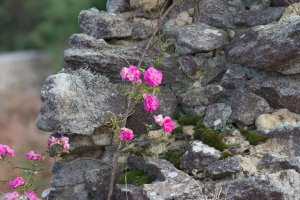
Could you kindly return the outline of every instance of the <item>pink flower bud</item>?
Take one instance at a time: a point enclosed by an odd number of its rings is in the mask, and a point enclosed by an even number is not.
[[[121,128],[120,131],[120,140],[127,141],[129,141],[133,139],[133,131],[131,129],[125,128]]]

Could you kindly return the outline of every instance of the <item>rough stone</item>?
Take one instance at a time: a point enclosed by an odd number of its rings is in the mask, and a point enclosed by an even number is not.
[[[227,121],[229,118],[232,112],[231,107],[223,103],[217,103],[207,107],[205,116],[203,122],[203,124],[207,127],[217,127],[221,128],[225,126]]]
[[[247,76],[247,72],[245,71],[237,71],[229,69],[228,69],[222,79],[220,85],[221,83],[221,86],[227,89],[236,89],[245,85]]]
[[[215,102],[218,98],[222,96],[225,92],[224,88],[219,85],[215,84],[207,85],[207,86],[203,88],[195,88],[187,91],[179,96],[179,101],[183,107],[184,107],[205,106],[210,105]]]
[[[194,0],[184,0],[186,1],[181,1],[174,6],[170,11],[169,16],[170,19],[176,18],[178,15],[184,11],[188,11],[190,9],[195,9],[196,5]],[[191,13],[190,14],[191,16]]]
[[[232,181],[225,183],[216,184],[216,188],[222,187],[221,195],[226,197],[228,200],[249,199],[295,199],[299,198],[300,186],[300,175],[294,170],[287,170],[281,171],[276,173],[256,176]]]
[[[140,42],[135,44],[127,45],[113,45],[112,49],[101,50],[97,51],[88,47],[81,49],[77,49],[73,48],[69,49],[64,52],[64,59],[67,63],[67,67],[72,69],[87,68],[97,73],[104,75],[109,78],[113,82],[120,82],[121,80],[120,74],[121,68],[127,66],[127,65],[124,59],[128,60],[132,65],[137,65],[139,61],[145,42]],[[182,84],[190,82],[190,78],[189,78],[182,72],[174,61],[174,57],[169,57],[161,56],[162,62],[155,67],[162,72],[164,77],[163,76],[162,84],[170,84],[175,83]],[[157,53],[147,53],[145,57],[143,62],[142,67],[147,68],[153,65],[156,61],[157,57]]]
[[[221,155],[219,151],[214,148],[204,144],[201,142],[193,142],[193,143],[189,148],[187,152],[180,158],[181,166],[185,169],[189,170],[198,169],[203,169],[207,167],[209,165],[217,161]]]
[[[129,117],[128,122],[128,127],[132,129],[135,135],[136,134],[147,133],[146,126],[145,128],[144,123],[151,125],[154,127],[160,128],[161,127],[157,126],[154,120],[153,115],[157,115],[161,114],[164,116],[174,117],[175,112],[177,108],[177,99],[173,92],[170,90],[166,88],[161,88],[161,92],[157,93],[157,98],[159,102],[159,106],[156,110],[151,113],[147,113],[144,109],[144,104],[140,104],[136,105],[135,109],[135,113],[131,116]]]
[[[177,35],[175,41],[175,46],[178,54],[181,55],[193,54],[198,53],[211,51],[218,48],[222,47],[223,45],[227,43],[227,36],[226,32],[220,29],[215,28],[211,26],[207,25],[203,23],[198,23],[188,26],[184,26],[186,27],[181,28],[177,31]]]
[[[289,4],[285,1],[287,8],[285,8],[285,11],[283,15],[280,19],[279,22],[292,21],[299,20],[299,16],[298,12],[300,4],[298,3]],[[298,0],[293,0],[298,2],[300,1]],[[290,0],[289,2],[291,2]]]
[[[86,70],[81,69],[80,72],[83,76],[81,77],[74,75],[63,73],[52,75],[45,80],[41,93],[43,104],[36,122],[38,128],[45,131],[67,134],[76,134],[89,135],[93,134],[95,128],[97,128],[105,122],[109,120],[111,116],[105,111],[110,111],[114,113],[125,113],[125,97],[116,86],[108,82],[105,77],[97,76]]]
[[[285,0],[271,0],[271,6],[276,7],[286,7],[290,5],[290,3],[292,4],[300,1],[298,0],[293,0],[288,2]]]
[[[107,0],[106,6],[107,12],[116,13],[118,13],[132,10],[132,7],[131,9],[130,5],[127,0]]]
[[[102,163],[91,160],[77,160],[66,165],[59,163],[54,164],[53,169],[53,178],[51,182],[51,186],[56,187],[74,186],[75,185],[84,183],[85,179],[85,175],[84,174],[91,170],[100,169],[103,165]]]
[[[200,0],[198,4],[198,8],[196,16],[197,22],[202,22],[214,27],[220,28],[224,29],[233,27],[232,20],[237,12],[241,10],[244,10],[245,6],[244,6],[242,1],[240,0],[225,1],[221,0]]]
[[[300,115],[291,112],[287,109],[280,109],[270,114],[263,114],[257,117],[255,124],[258,130],[264,130],[268,129],[269,130],[281,128],[285,126],[291,126],[296,127],[300,126],[300,122],[299,124],[300,119]]]
[[[237,12],[234,18],[233,19],[233,24],[237,27],[253,27],[255,26],[268,24],[275,21],[279,20],[281,16],[282,16],[284,12],[284,8],[280,7],[274,8],[271,7],[266,9],[260,10],[245,10]]]
[[[91,200],[97,200],[89,196],[89,191],[86,189],[84,184],[76,184],[78,185],[71,186],[67,186],[55,188],[55,189],[53,188],[43,195],[43,200],[59,200],[72,199]]]
[[[204,74],[202,79],[201,81],[201,85],[203,86],[207,86],[207,85],[215,82],[218,81],[225,72],[227,67],[225,63],[221,63],[212,68],[208,69],[208,71]]]
[[[250,125],[254,124],[255,120],[259,115],[270,112],[270,107],[266,100],[254,94],[255,93],[248,92],[244,90],[239,89],[234,92],[231,96],[229,100],[229,103],[231,107],[232,111],[231,117],[230,118],[233,123],[237,122],[241,123],[245,125]]]
[[[204,59],[200,61],[201,58],[198,58],[194,56],[182,56],[184,57],[180,57],[179,60],[180,66],[182,70],[187,76],[191,76],[195,75],[197,71],[201,68],[201,65],[208,59]]]
[[[270,77],[263,78],[253,79],[247,82],[246,87],[248,90],[264,98],[270,105],[272,107],[276,109],[285,108],[292,112],[300,114],[300,92],[299,90],[300,86],[300,82],[298,76],[268,76]]]
[[[300,132],[300,128],[298,127],[287,126],[280,129],[268,130],[259,130],[255,131],[269,138],[274,140],[274,144],[281,147],[282,148],[276,148],[277,153],[288,156],[293,157],[299,157],[300,155],[300,146],[299,148],[300,138],[299,134]]]
[[[70,37],[69,42],[69,48],[80,49],[87,49],[85,48],[92,49],[97,50],[97,51],[101,50],[105,50],[110,49],[113,47],[104,41],[106,40],[101,39],[97,39],[91,36],[84,34],[74,34]]]
[[[132,31],[132,39],[135,40],[142,40],[148,38],[151,34],[153,30],[151,27],[148,27],[142,24],[138,23],[135,23],[131,26],[133,26]]]
[[[230,176],[233,174],[238,173],[238,172],[243,170],[243,169],[239,163],[237,157],[229,157],[229,158],[219,161],[213,163],[208,166],[205,170],[205,175],[210,178],[215,179],[221,179]]]
[[[282,170],[293,169],[299,173],[300,173],[300,157],[278,157],[275,155],[269,153],[265,153],[263,157],[258,164],[258,166],[262,169],[263,169],[267,168],[268,170],[272,169],[273,173],[274,172]]]
[[[85,34],[92,36],[98,39],[104,39],[121,38],[128,37],[132,35],[132,28],[129,23],[125,21],[123,17],[120,15],[115,14],[106,12],[101,12],[95,9],[91,9],[93,10],[85,10],[81,11],[78,17],[78,22],[81,29]]]
[[[117,184],[117,193],[118,199],[126,199],[126,192],[129,200],[137,200],[135,199],[144,200],[171,199],[186,200],[193,200],[199,198],[202,194],[202,190],[199,184],[192,178],[187,174],[177,169],[170,163],[168,161],[159,159],[144,157],[143,160],[139,159],[139,160],[144,162],[143,168],[138,168],[145,170],[148,174],[153,175],[156,177],[155,181],[150,184],[144,184],[138,187],[130,185]],[[136,163],[131,163],[129,167],[133,168],[137,168]]]
[[[299,55],[300,45],[294,41],[299,41],[299,34],[300,24],[299,20],[294,21],[262,26],[258,26],[238,32],[230,42],[227,50],[226,57],[229,62],[235,63],[265,71],[274,71],[286,74],[296,74],[300,72],[299,62],[300,58]]]
[[[84,179],[85,185],[90,194],[96,199],[102,200],[106,200],[108,196],[109,190],[110,181],[112,170],[113,169],[109,166],[104,166],[98,169],[90,170],[84,173]]]

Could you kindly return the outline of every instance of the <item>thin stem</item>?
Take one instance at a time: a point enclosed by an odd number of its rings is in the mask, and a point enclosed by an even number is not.
[[[114,185],[115,176],[116,174],[116,170],[120,153],[121,143],[120,141],[117,147],[115,159],[113,165],[113,169],[111,177],[109,191],[108,195],[108,199],[106,200],[111,200],[112,196],[113,189]],[[128,115],[131,111],[131,98],[128,98],[127,106],[125,114],[125,116],[129,116]],[[126,117],[123,122],[121,126],[121,127],[125,127],[127,121],[127,117]],[[135,89],[135,86],[133,85],[131,90],[131,94]]]
[[[177,3],[181,1],[182,0],[178,0],[172,4],[164,13],[158,20],[157,24],[154,29],[153,34],[152,32],[151,36],[146,44],[145,48],[144,49],[140,58],[140,60],[137,66],[139,68],[141,65],[147,51],[151,42],[156,34],[156,33],[158,30],[160,26],[162,21],[168,13]]]

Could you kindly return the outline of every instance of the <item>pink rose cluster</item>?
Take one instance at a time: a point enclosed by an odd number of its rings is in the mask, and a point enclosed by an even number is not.
[[[4,145],[0,144],[0,159],[7,154],[12,157],[13,155],[14,157],[14,150],[13,150],[9,147],[6,145]]]
[[[120,131],[120,140],[127,141],[129,141],[133,139],[133,131],[131,129],[125,128],[121,128]]]
[[[60,137],[61,138],[56,138],[52,136],[50,136],[52,137],[47,140],[48,146],[53,146],[59,144],[57,145],[62,145],[64,150],[67,151],[69,150],[69,138],[64,136]]]
[[[164,118],[163,117],[162,115],[156,115],[158,116],[154,116],[155,122],[162,127],[164,131],[168,133],[172,132],[172,131],[174,128],[174,124],[169,116],[168,116]]]
[[[42,158],[42,155],[40,154],[35,154],[34,151],[31,151],[25,154],[26,158],[28,158],[30,160],[36,160]]]

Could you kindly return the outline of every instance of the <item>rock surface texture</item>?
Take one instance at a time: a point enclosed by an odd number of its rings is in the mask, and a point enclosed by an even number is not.
[[[60,162],[54,165],[52,187],[43,193],[43,200],[71,199],[86,200],[107,200],[111,172],[111,165],[116,152],[116,144],[119,140],[119,130],[113,132],[110,126],[105,126],[114,114],[121,117],[125,115],[126,101],[126,94],[120,72],[122,68],[138,64],[144,49],[148,48],[141,66],[141,71],[146,70],[152,66],[162,72],[162,82],[159,86],[160,93],[154,92],[159,102],[159,107],[153,112],[146,113],[143,98],[139,99],[124,126],[133,130],[133,140],[122,146],[117,170],[113,200],[209,200],[216,199],[239,200],[279,200],[300,199],[300,133],[300,56],[300,20],[299,13],[300,3],[289,4],[283,0],[184,0],[175,5],[161,22],[159,18],[159,12],[168,9],[174,0],[107,0],[107,13],[94,8],[80,12],[78,20],[82,33],[70,35],[69,48],[63,53],[67,68],[57,74],[49,76],[45,81],[41,91],[42,107],[35,123],[39,129],[52,132],[51,137],[69,136],[70,154],[63,154]],[[132,184],[122,184],[122,174],[135,169],[139,169],[150,177],[140,182]],[[175,129],[166,134],[155,121],[153,115],[171,116]],[[156,35],[152,35],[155,25],[162,22]],[[143,71],[140,77],[144,83]],[[152,36],[154,41],[147,41]],[[144,90],[144,85],[138,87]]]

